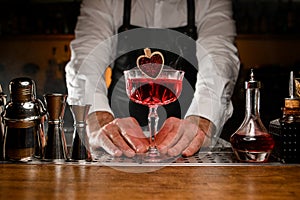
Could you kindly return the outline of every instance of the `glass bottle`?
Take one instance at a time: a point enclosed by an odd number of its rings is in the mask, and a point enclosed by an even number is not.
[[[272,154],[276,159],[284,163],[300,163],[299,146],[300,148],[300,138],[299,134],[300,126],[300,107],[299,88],[300,90],[299,80],[296,79],[294,80],[293,73],[292,71],[290,76],[289,91],[289,97],[284,99],[284,106],[282,109],[282,117],[278,119],[272,120],[269,125],[269,131],[272,135],[275,141],[275,147]],[[296,86],[296,95],[294,95],[294,81]]]
[[[239,161],[246,162],[266,162],[274,146],[274,141],[271,135],[267,131],[261,120],[259,107],[260,105],[260,91],[261,83],[254,79],[254,74],[252,68],[251,71],[250,80],[245,82],[246,96],[245,117],[242,123],[235,133],[231,135],[230,140],[231,145],[234,152]]]

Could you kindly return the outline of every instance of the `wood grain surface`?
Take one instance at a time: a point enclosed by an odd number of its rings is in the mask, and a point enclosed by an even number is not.
[[[232,199],[276,199],[280,200],[293,199],[300,199],[300,165],[284,166],[222,166],[178,167],[172,166],[161,168],[152,172],[142,173],[130,173],[117,169],[105,166],[65,165],[44,164],[40,165],[22,164],[0,164],[0,199],[91,199],[165,199]]]

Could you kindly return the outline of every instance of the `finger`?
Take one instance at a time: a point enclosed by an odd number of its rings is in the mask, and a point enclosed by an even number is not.
[[[181,120],[175,117],[169,117],[171,118],[167,118],[161,128],[158,132],[157,136],[156,137],[156,141],[159,143],[163,142],[166,138],[168,135],[168,133],[175,129],[177,129],[179,127],[180,123]]]
[[[166,134],[164,140],[159,143],[156,144],[158,144],[157,147],[160,151],[160,152],[164,154],[167,153],[168,149],[175,145],[181,137],[182,137],[183,133],[182,129],[180,128],[181,124],[181,121],[179,120],[177,121],[166,121],[166,124],[167,128],[160,131],[159,134]],[[169,122],[170,124],[167,123]]]
[[[166,154],[170,148],[172,148],[177,142],[181,137],[182,136],[182,132],[178,130],[174,131],[173,131],[169,133],[169,136],[171,137],[166,137],[166,139],[161,144],[157,145],[157,147],[162,154]]]
[[[135,153],[126,142],[122,136],[120,134],[119,128],[114,124],[113,123],[109,123],[103,127],[103,134],[105,134],[110,139],[112,143],[118,147],[124,154],[124,155],[128,157],[132,157],[136,154]]]
[[[174,146],[173,146],[168,150],[168,154],[171,156],[176,156],[182,153],[183,150],[187,148],[194,138],[200,129],[195,125],[186,120],[182,120],[180,125],[179,132],[182,132],[182,136]]]
[[[182,153],[182,155],[188,157],[193,155],[199,150],[203,143],[205,138],[205,135],[203,131],[199,131],[197,135],[194,138],[190,144]]]
[[[130,130],[121,130],[121,133],[123,137],[132,149],[137,153],[143,153],[147,151],[148,149],[149,143],[148,139],[139,137],[133,136],[132,136],[134,131]]]
[[[169,133],[171,132],[174,127],[173,128],[173,123],[170,122],[174,120],[170,120],[172,119],[170,118],[167,119],[166,120],[161,128],[158,132],[155,139],[156,139],[156,143],[159,144],[163,142],[163,141],[167,139],[166,138],[168,134]]]
[[[143,153],[147,151],[149,146],[149,142],[148,139],[144,138],[136,137],[129,136],[131,135],[131,132],[129,131],[121,131],[122,136],[124,137],[129,144],[134,150],[137,153]]]
[[[104,134],[100,134],[99,139],[100,140],[99,143],[102,148],[109,154],[113,156],[121,156],[123,154],[121,150]]]
[[[179,140],[175,145],[168,149],[167,154],[168,152],[168,155],[172,156],[176,156],[182,153],[183,150],[187,148],[190,142],[191,142],[188,137],[182,136]]]
[[[131,118],[117,119],[113,122],[119,127],[121,134],[126,141],[131,147],[131,148],[135,150],[136,153],[143,153],[147,151],[148,150],[149,142],[147,138],[145,136],[140,126],[137,121],[133,118],[129,117]]]
[[[187,129],[190,127],[186,126],[183,126],[180,128],[182,133],[183,133],[181,138],[180,138],[176,144],[168,149],[168,155],[172,156],[176,156],[182,153],[189,145],[192,141],[196,134],[195,132],[196,132],[195,130],[191,130]]]

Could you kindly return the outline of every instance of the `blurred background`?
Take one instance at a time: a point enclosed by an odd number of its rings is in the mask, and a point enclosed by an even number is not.
[[[239,55],[242,63],[239,78],[232,98],[235,110],[233,115],[223,129],[222,138],[227,139],[237,129],[244,117],[245,107],[244,81],[249,78],[249,72],[252,67],[257,79],[261,81],[263,86],[261,90],[261,116],[266,128],[271,120],[281,117],[281,109],[285,97],[288,97],[288,87],[289,71],[294,70],[296,77],[299,77],[300,59],[300,0],[233,0],[233,10],[238,34],[236,44],[239,50]],[[40,99],[44,93],[66,93],[64,74],[64,68],[70,57],[69,43],[74,37],[74,31],[80,7],[81,0],[0,0],[0,83],[4,91],[8,95],[8,87],[9,81],[16,77],[27,76],[35,80],[37,87],[37,95]],[[71,125],[70,114],[66,111],[66,126]]]

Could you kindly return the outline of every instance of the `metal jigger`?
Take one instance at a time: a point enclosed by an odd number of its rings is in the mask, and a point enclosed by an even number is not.
[[[66,141],[63,129],[63,123],[64,113],[66,105],[66,99],[67,95],[65,94],[45,94],[44,97],[48,113],[48,121],[47,138],[44,156],[44,160],[49,161],[55,161],[53,162],[60,161],[65,161],[67,158],[67,150]]]
[[[89,151],[88,150],[88,142],[86,132],[86,121],[90,107],[90,105],[71,105],[70,108],[71,111],[74,119],[74,129],[72,146],[71,151],[71,160],[73,161],[77,161],[82,160],[91,161],[91,155]]]
[[[4,130],[4,126],[2,116],[2,112],[4,111],[4,107],[6,104],[6,96],[3,92],[1,84],[0,85],[0,161],[4,159],[3,150],[3,144]]]

